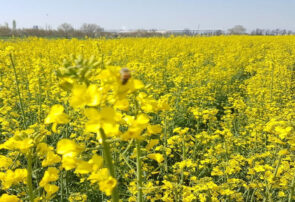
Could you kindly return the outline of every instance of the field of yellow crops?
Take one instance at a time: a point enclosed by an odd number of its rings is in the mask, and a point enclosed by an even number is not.
[[[0,201],[133,201],[282,201],[295,201],[295,36],[231,36],[209,37],[173,37],[166,38],[83,39],[44,39],[40,38],[12,39],[0,42],[0,180],[1,184]]]

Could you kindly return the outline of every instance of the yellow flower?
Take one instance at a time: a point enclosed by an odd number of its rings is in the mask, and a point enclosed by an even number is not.
[[[103,168],[96,171],[97,172],[92,172],[90,176],[88,178],[92,184],[97,183],[104,180],[108,179],[109,175],[110,176],[109,172],[107,168]]]
[[[100,104],[100,93],[96,85],[95,85],[92,84],[87,87],[86,85],[75,85],[72,90],[72,96],[70,99],[70,103],[72,107],[77,108],[87,106],[96,106]]]
[[[76,168],[77,164],[77,160],[76,157],[67,156],[63,156],[62,159],[62,167],[66,170],[70,170]]]
[[[18,150],[22,152],[24,154],[26,154],[33,145],[33,140],[29,138],[26,138],[22,140],[16,140],[16,139],[14,136],[12,137],[2,144],[0,146],[1,149],[14,150]]]
[[[27,170],[25,169],[16,169],[15,171],[9,170],[5,173],[1,173],[0,175],[0,179],[2,183],[2,188],[5,189],[9,189],[12,185],[17,184],[21,182],[26,183],[27,177]]]
[[[86,194],[76,193],[72,193],[69,198],[69,201],[72,202],[76,202],[80,201],[85,202],[87,201],[87,196]]]
[[[126,84],[122,84],[120,80],[119,80],[117,91],[116,93],[118,97],[118,99],[124,99],[128,94],[133,92],[144,87],[144,84],[139,80],[138,80],[131,78],[131,80],[130,78]]]
[[[57,144],[57,153],[63,155],[63,157],[76,157],[79,153],[83,151],[84,148],[81,146],[77,144],[72,140],[68,139],[61,139]]]
[[[283,191],[279,191],[278,196],[281,197],[285,197],[286,195]]]
[[[78,162],[76,157],[84,150],[84,147],[75,143],[75,142],[69,139],[61,139],[57,144],[57,153],[62,155],[62,167],[66,169],[66,170],[70,170],[74,168],[76,168]]]
[[[102,128],[104,129],[106,135],[109,136],[116,136],[119,132],[119,125],[115,122],[120,118],[120,114],[116,112],[113,108],[109,107],[104,107],[99,111],[93,108],[89,108],[85,110],[85,114],[89,120],[86,124],[86,131],[99,133],[99,129]]]
[[[45,172],[43,177],[39,184],[41,187],[45,187],[45,184],[46,186],[49,182],[53,182],[57,180],[58,180],[59,176],[59,170],[57,168],[53,167],[49,167]]]
[[[129,103],[127,99],[118,99],[114,106],[116,109],[119,109],[123,111],[128,111],[129,107]]]
[[[45,190],[47,194],[46,197],[47,199],[51,198],[51,196],[59,190],[59,187],[55,185],[51,184],[47,184],[44,186],[44,190]]]
[[[78,162],[77,160],[76,166],[75,173],[82,174],[87,174],[91,172],[92,170],[92,166],[89,162],[81,160],[79,160]]]
[[[145,127],[147,123],[148,124],[150,120],[149,121],[149,117],[145,114],[139,114],[136,119],[136,124],[139,125],[145,125]]]
[[[147,94],[143,93],[139,93],[139,96],[138,94],[137,99],[140,104],[141,108],[145,113],[156,112],[158,111],[158,106],[156,105],[158,105],[156,100],[152,98],[147,96]]]
[[[148,154],[147,157],[156,161],[160,164],[164,159],[163,155],[159,153],[155,153],[151,154]]]
[[[130,117],[130,116],[125,117],[125,120],[129,126],[127,131],[122,135],[122,139],[124,140],[135,139],[142,140],[143,138],[141,135],[142,131],[146,128],[149,122],[149,118],[147,115],[143,114],[139,114],[135,120],[134,117]]]
[[[3,194],[2,196],[1,194],[0,201],[1,202],[20,202],[21,201],[17,196],[13,195]]]
[[[254,168],[255,171],[258,172],[264,172],[265,171],[264,166],[260,165],[256,165]]]
[[[104,192],[107,196],[110,196],[112,192],[112,191],[115,187],[117,183],[117,180],[114,178],[110,176],[107,179],[99,182],[99,189]]]
[[[53,150],[53,147],[52,146],[48,146],[46,143],[42,142],[43,143],[39,143],[37,146],[37,154],[42,157],[43,156],[44,156],[49,152]]]
[[[16,141],[16,143],[15,147],[21,151],[21,152],[25,154],[25,152],[26,154],[33,145],[33,140],[29,138],[25,138],[24,140],[20,141]]]
[[[44,167],[55,164],[60,162],[61,160],[60,156],[59,156],[52,151],[49,151],[46,156],[46,157],[42,162],[42,166]]]
[[[279,151],[278,154],[280,156],[284,156],[288,154],[290,152],[286,149],[283,149]]]
[[[159,141],[158,139],[151,139],[147,145],[146,148],[147,152],[148,151],[160,142]]]
[[[179,126],[177,129],[176,127],[173,131],[173,133],[178,133],[179,135],[183,135],[188,132],[189,128],[187,128],[181,129]]]
[[[170,108],[170,106],[168,102],[168,98],[161,98],[158,102],[158,108],[159,110],[168,111]]]
[[[57,124],[65,124],[69,122],[68,114],[67,116],[64,112],[63,114],[64,108],[62,105],[57,104],[52,106],[49,114],[45,119],[45,124],[48,124],[53,123],[52,129],[54,133],[55,131],[56,133],[56,128]]]
[[[221,168],[217,167],[219,166],[215,167],[214,167],[211,173],[212,176],[220,176],[224,175],[223,171],[219,169]]]
[[[0,168],[2,169],[6,169],[11,165],[12,165],[13,162],[12,159],[9,158],[5,156],[1,155],[0,156]]]
[[[62,78],[61,79],[61,80],[59,84],[59,86],[63,89],[67,91],[70,91],[73,87],[75,81],[74,80],[74,79],[68,77],[64,77]]]
[[[27,169],[16,169],[14,172],[14,180],[18,182],[21,182],[26,183],[27,179],[26,180],[27,176]]]
[[[103,158],[100,156],[96,154],[94,154],[90,160],[87,162],[92,165],[92,169],[94,172],[101,168],[103,164]]]
[[[157,124],[158,125],[149,125],[147,128],[148,132],[151,134],[158,134],[162,132],[162,128],[161,125]]]

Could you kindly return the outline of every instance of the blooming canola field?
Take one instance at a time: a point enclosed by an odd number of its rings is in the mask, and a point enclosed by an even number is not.
[[[164,38],[73,39],[13,38],[0,42],[0,201],[139,201],[295,201],[295,175],[295,36],[230,36],[208,37],[172,37]]]

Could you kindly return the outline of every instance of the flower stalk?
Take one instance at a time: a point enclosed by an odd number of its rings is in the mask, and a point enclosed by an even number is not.
[[[103,129],[101,128],[100,127],[100,132],[102,140],[103,150],[104,158],[106,162],[106,165],[109,171],[111,176],[115,178],[114,165],[113,167],[112,157],[111,155],[109,143],[106,140],[106,135]],[[112,201],[114,202],[118,202],[119,200],[119,195],[117,185],[112,191],[111,197],[112,195]]]
[[[10,59],[11,63],[11,64],[13,68],[15,79],[15,80],[17,91],[18,96],[19,100],[20,107],[23,118],[24,129],[25,128],[27,127],[26,119],[25,115],[23,102],[21,96],[19,85],[19,82],[17,74],[15,65],[12,54],[9,54]]]
[[[27,156],[27,189],[29,197],[30,202],[34,202],[33,186],[32,183],[32,159],[31,150]]]
[[[141,154],[140,141],[138,140],[136,140],[136,144],[137,158],[137,190],[138,188],[137,197],[137,202],[141,202],[143,201],[142,184],[142,173],[141,158]]]
[[[292,180],[291,187],[291,188],[288,200],[288,202],[291,202],[293,198],[294,193],[295,181],[295,174]]]

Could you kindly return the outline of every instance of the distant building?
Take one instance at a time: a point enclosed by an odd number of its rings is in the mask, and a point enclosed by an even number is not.
[[[154,32],[162,34],[166,34],[170,32],[167,30],[157,30]]]

